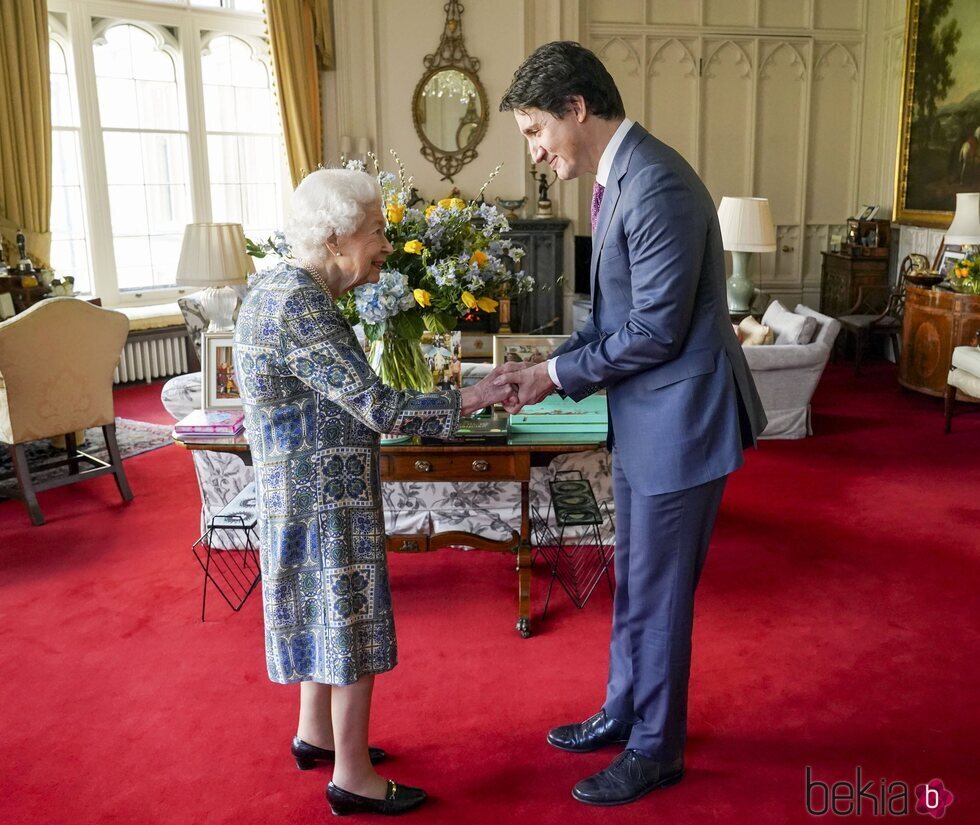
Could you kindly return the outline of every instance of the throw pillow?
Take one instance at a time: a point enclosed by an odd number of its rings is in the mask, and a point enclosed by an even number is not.
[[[740,333],[739,337],[743,346],[752,346],[773,344],[774,340],[774,336],[773,331],[769,327],[759,323],[753,316],[748,316],[739,323],[738,328]]]
[[[761,323],[770,327],[775,335],[775,341],[776,345],[791,344],[807,344],[811,342],[816,331],[817,322],[814,317],[799,315],[786,309],[778,300],[774,300],[767,309]]]

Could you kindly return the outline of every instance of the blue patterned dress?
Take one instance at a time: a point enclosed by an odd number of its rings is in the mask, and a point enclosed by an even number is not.
[[[313,681],[338,685],[351,684],[363,676],[393,669],[397,656],[386,556],[379,468],[379,433],[421,434],[447,438],[458,426],[460,394],[453,390],[425,394],[387,388],[372,371],[351,328],[332,301],[303,269],[283,263],[255,277],[242,305],[236,326],[234,356],[257,483],[267,666],[272,682]]]

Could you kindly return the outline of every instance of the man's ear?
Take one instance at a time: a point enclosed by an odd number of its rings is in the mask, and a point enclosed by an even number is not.
[[[589,114],[587,106],[582,95],[574,95],[569,100],[569,106],[571,112],[579,123],[583,122],[587,119]]]

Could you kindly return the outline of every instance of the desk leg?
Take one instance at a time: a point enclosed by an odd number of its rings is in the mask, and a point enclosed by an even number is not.
[[[531,635],[530,620],[531,549],[530,544],[529,493],[529,482],[524,480],[521,484],[521,517],[520,540],[518,548],[518,578],[519,614],[516,628],[524,639]]]

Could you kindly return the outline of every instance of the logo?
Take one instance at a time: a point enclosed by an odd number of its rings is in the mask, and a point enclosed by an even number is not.
[[[864,778],[861,766],[856,767],[853,782],[845,780],[829,783],[812,778],[812,767],[806,766],[805,773],[806,809],[811,816],[818,817],[830,814],[836,816],[906,816],[913,812],[940,820],[954,800],[952,792],[946,789],[942,780],[935,778],[926,783],[916,785],[913,792],[907,783],[900,781],[890,781],[883,778],[876,780]]]
[[[928,815],[936,819],[940,819],[944,816],[946,808],[954,801],[954,795],[946,789],[942,780],[937,778],[925,784],[915,786],[916,803],[915,808],[916,813]]]

